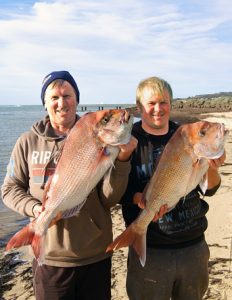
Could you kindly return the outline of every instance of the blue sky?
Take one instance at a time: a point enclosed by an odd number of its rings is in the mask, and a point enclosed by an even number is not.
[[[95,103],[135,103],[135,90],[140,80],[150,76],[159,76],[167,80],[172,86],[175,98],[191,96],[208,93],[232,91],[232,8],[230,0],[178,0],[174,1],[156,0],[90,0],[24,1],[16,0],[6,1],[0,0],[0,87],[1,91],[0,104],[40,104],[40,95],[41,83],[44,76],[54,70],[68,70],[75,78],[80,90],[82,104]]]

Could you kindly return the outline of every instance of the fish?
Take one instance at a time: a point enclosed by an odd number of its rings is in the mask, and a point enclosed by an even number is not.
[[[119,145],[128,143],[131,137],[131,131],[133,123],[133,116],[128,111],[121,109],[110,109],[87,113],[80,118],[69,132],[64,142],[54,173],[50,178],[45,187],[42,211],[38,217],[23,228],[10,239],[6,247],[6,251],[26,245],[31,245],[36,259],[41,266],[44,261],[44,239],[48,228],[57,222],[61,219],[70,217],[78,212],[84,204],[88,196],[98,183],[110,170],[119,152]]]
[[[176,131],[166,145],[163,151],[153,174],[143,192],[142,197],[142,205],[143,209],[135,220],[107,247],[106,252],[113,251],[126,246],[132,246],[139,257],[141,265],[144,266],[146,261],[146,239],[147,227],[154,217],[160,210],[161,206],[167,206],[167,212],[173,209],[182,197],[184,197],[195,188],[199,184],[204,194],[207,188],[207,171],[209,167],[208,160],[221,157],[224,152],[224,144],[228,131],[222,123],[215,123],[204,121],[197,121],[199,122],[181,125]]]

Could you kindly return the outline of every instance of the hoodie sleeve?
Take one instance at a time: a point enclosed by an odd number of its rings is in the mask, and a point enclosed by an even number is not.
[[[138,215],[140,211],[140,209],[137,205],[133,203],[133,198],[135,194],[135,193],[144,191],[141,185],[141,182],[138,182],[138,179],[136,175],[135,177],[135,165],[133,164],[133,160],[132,158],[131,165],[132,165],[132,169],[128,179],[128,184],[125,192],[121,199],[120,203],[122,207],[122,213],[126,224],[128,225],[134,221]]]
[[[5,177],[4,182],[1,188],[2,197],[3,201],[6,206],[24,216],[33,217],[33,207],[38,204],[41,204],[41,202],[30,195],[29,190],[29,174],[27,158],[27,145],[22,135],[17,141],[12,152],[10,160],[7,167],[7,173]]]
[[[112,207],[117,204],[120,200],[126,189],[128,181],[128,177],[131,169],[130,161],[123,162],[116,160],[114,165],[104,178],[102,182],[100,182],[99,186],[101,186],[100,191],[100,199],[104,206],[109,208]]]

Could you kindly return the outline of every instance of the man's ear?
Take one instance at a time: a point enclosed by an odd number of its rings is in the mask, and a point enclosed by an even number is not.
[[[142,107],[141,103],[138,103],[137,106],[137,111],[140,113],[142,113]]]

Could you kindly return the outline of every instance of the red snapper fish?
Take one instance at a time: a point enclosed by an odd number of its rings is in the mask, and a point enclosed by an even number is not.
[[[37,218],[14,235],[8,243],[6,249],[7,251],[11,249],[31,244],[35,256],[40,264],[43,264],[44,254],[43,240],[46,234],[48,227],[52,225],[62,218],[70,217],[79,211],[84,204],[87,197],[91,191],[113,165],[119,151],[118,145],[128,143],[130,139],[133,122],[133,116],[129,114],[126,110],[118,109],[113,110],[103,110],[86,114],[78,120],[74,126],[70,131],[64,143],[59,160],[54,173],[50,180],[45,187],[45,194],[43,202],[43,210]]]
[[[208,159],[214,159],[218,158],[223,154],[225,138],[228,132],[225,128],[223,124],[200,121],[195,123],[182,125],[176,131],[165,147],[155,171],[144,191],[142,197],[145,207],[141,212],[134,222],[129,225],[124,232],[115,239],[108,247],[106,251],[112,251],[129,245],[133,247],[138,255],[142,266],[145,266],[146,256],[146,237],[147,227],[163,205],[167,205],[169,211],[175,207],[179,200],[190,192],[199,184],[204,194],[207,188],[207,171],[209,167]]]

